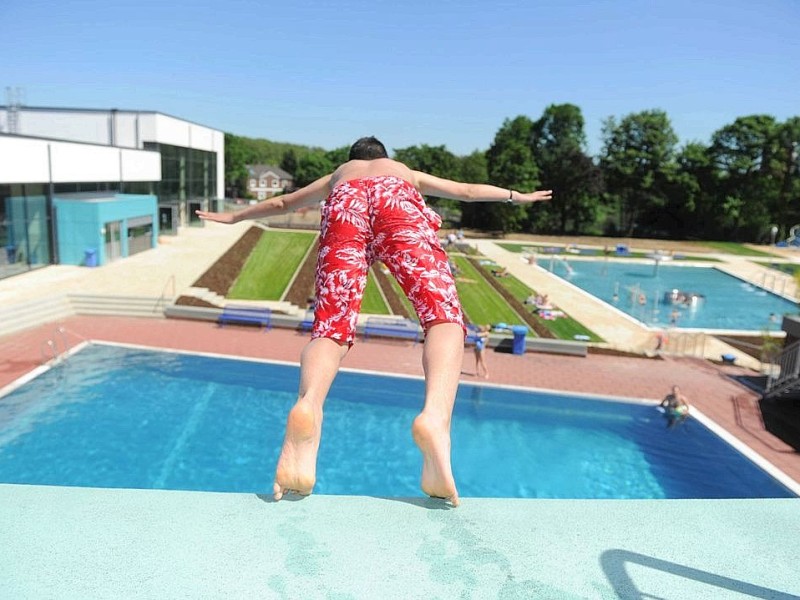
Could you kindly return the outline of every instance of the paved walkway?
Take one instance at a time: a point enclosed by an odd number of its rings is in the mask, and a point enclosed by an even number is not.
[[[158,248],[95,268],[69,265],[53,265],[0,281],[0,306],[22,303],[69,292],[104,295],[157,297],[163,295],[167,298],[172,298],[191,286],[227,249],[236,242],[253,223],[240,223],[229,226],[210,224],[204,227],[182,229],[179,236],[160,236]]]

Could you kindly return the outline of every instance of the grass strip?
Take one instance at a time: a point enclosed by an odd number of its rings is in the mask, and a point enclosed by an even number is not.
[[[465,256],[455,256],[453,258],[460,272],[456,280],[456,285],[465,315],[470,322],[476,324],[494,324],[503,322],[509,325],[521,324],[525,322],[486,281]]]
[[[719,252],[740,256],[769,257],[781,258],[780,256],[767,252],[758,250],[748,247],[741,243],[721,241],[715,241],[711,242],[702,242],[704,246],[711,248]]]
[[[551,332],[556,339],[574,340],[576,335],[588,337],[590,342],[601,342],[605,340],[585,326],[565,313],[565,316],[561,316],[554,319],[546,319],[536,314],[532,315],[539,325]],[[531,296],[537,293],[513,275],[494,279],[509,292],[511,296],[526,307],[532,309],[529,305],[524,305],[525,300]],[[493,276],[489,267],[481,267],[488,278]]]
[[[229,299],[252,300],[279,300],[315,238],[313,233],[265,231],[249,256],[236,280],[228,293]]]
[[[366,285],[362,302],[361,309],[361,314],[388,315],[391,313],[381,293],[371,268],[368,274],[367,285]]]

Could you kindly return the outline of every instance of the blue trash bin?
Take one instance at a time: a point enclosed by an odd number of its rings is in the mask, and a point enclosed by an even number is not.
[[[513,335],[512,348],[512,353],[516,355],[522,355],[525,353],[526,345],[526,336],[528,329],[526,326],[516,325],[511,327]]]
[[[97,250],[94,248],[86,248],[85,251],[85,266],[90,267],[97,267]]]

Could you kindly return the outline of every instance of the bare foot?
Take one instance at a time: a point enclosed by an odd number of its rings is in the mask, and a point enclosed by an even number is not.
[[[273,489],[274,499],[279,500],[287,493],[296,493],[302,495],[310,495],[315,484],[316,460],[319,447],[321,431],[321,415],[317,415],[311,406],[303,402],[298,402],[291,410],[288,417],[285,437],[280,457],[278,461]]]
[[[450,432],[443,423],[439,423],[433,418],[423,413],[417,416],[412,425],[412,434],[415,442],[423,454],[422,490],[431,497],[446,499],[454,506],[460,504],[451,468],[450,457]]]

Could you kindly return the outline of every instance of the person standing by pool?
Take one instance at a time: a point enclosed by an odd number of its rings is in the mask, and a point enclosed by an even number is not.
[[[476,369],[476,376],[481,377],[481,370],[483,370],[483,377],[488,380],[489,376],[489,372],[485,358],[485,352],[489,337],[489,326],[485,325],[480,325],[475,335],[475,344],[474,348]]]
[[[422,360],[426,383],[424,407],[412,424],[412,437],[423,455],[422,490],[430,496],[444,498],[457,506],[458,496],[450,461],[450,422],[462,364],[465,329],[459,299],[447,259],[436,234],[441,224],[441,218],[425,204],[423,195],[466,201],[529,203],[551,199],[552,191],[525,193],[490,185],[457,182],[414,170],[389,158],[384,145],[373,136],[357,140],[350,149],[349,160],[327,175],[302,188],[232,213],[196,211],[200,219],[229,223],[278,215],[323,202],[315,289],[316,303],[311,339],[302,352],[298,400],[288,415],[286,433],[276,470],[273,492],[276,501],[291,491],[305,496],[312,492],[316,478],[316,461],[321,435],[324,402],[341,362],[355,339],[356,324],[370,263],[381,259],[391,271],[414,306],[426,335]]]

